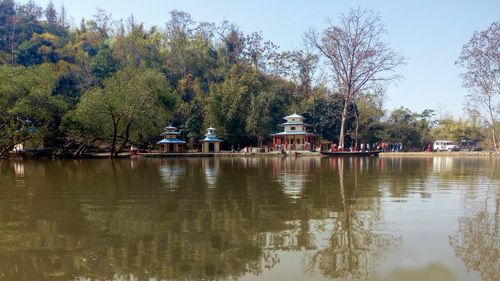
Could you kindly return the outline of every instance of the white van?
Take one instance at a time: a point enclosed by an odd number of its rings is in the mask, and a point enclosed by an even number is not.
[[[457,145],[453,142],[448,140],[437,140],[439,141],[435,141],[433,145],[433,151],[458,151],[459,149]]]

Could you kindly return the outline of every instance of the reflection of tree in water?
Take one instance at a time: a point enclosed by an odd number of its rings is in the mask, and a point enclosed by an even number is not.
[[[204,166],[190,160],[166,163],[186,172],[190,177],[177,177],[177,183],[168,180],[167,184],[182,186],[174,191],[165,187],[164,165],[146,161],[138,162],[131,174],[129,161],[86,163],[73,165],[67,162],[61,173],[56,162],[45,167],[39,166],[26,168],[27,177],[31,178],[32,196],[26,196],[25,190],[12,188],[0,190],[0,199],[11,198],[15,199],[0,206],[0,280],[69,280],[79,276],[97,280],[124,280],[133,277],[143,281],[151,278],[189,280],[233,279],[247,273],[259,274],[264,270],[272,268],[278,261],[274,254],[262,250],[258,244],[258,233],[268,225],[280,226],[280,216],[275,215],[285,206],[273,207],[284,203],[278,187],[268,186],[265,176],[250,186],[244,183],[243,188],[233,188],[225,184],[233,182],[251,182],[250,178],[258,178],[257,169],[249,170],[243,176],[241,171],[229,171],[216,179],[204,180],[205,168],[213,168],[214,163],[208,163]],[[213,183],[216,188],[208,189]]]
[[[279,261],[276,250],[318,251],[314,257],[308,257],[311,271],[318,269],[327,277],[366,277],[367,267],[392,244],[391,238],[377,232],[381,220],[379,196],[380,192],[376,181],[358,182],[357,174],[378,173],[363,163],[352,163],[347,167],[342,166],[333,175],[328,166],[313,160],[296,160],[300,162],[283,162],[279,159],[263,159],[254,166],[240,159],[161,159],[150,160],[128,161],[76,161],[26,164],[21,189],[13,179],[0,192],[0,200],[6,204],[0,204],[0,280],[68,280],[83,277],[93,280],[159,279],[178,280],[210,280],[235,279],[248,273],[257,275],[274,267]],[[285,192],[283,183],[274,181],[272,166],[277,163],[281,165],[299,165],[289,168],[306,174],[300,197],[292,198]],[[16,178],[14,168],[3,167],[11,176],[0,175],[0,179]],[[324,234],[329,236],[326,248],[321,245]],[[338,186],[331,186],[332,179],[341,180]]]
[[[358,162],[351,163],[352,159],[335,159],[339,178],[338,190],[336,194],[340,198],[338,210],[330,221],[332,225],[330,232],[329,245],[308,257],[307,271],[319,270],[326,278],[338,278],[346,280],[366,280],[370,278],[370,273],[374,272],[377,260],[387,251],[397,246],[399,241],[390,235],[379,231],[381,225],[382,217],[380,210],[380,202],[377,201],[378,197],[365,197],[369,194],[377,193],[379,189],[365,191],[362,195],[358,190],[357,174]],[[347,180],[345,176],[344,165],[350,164],[354,174]]]
[[[500,209],[500,198],[492,192],[488,191],[485,199],[476,200],[467,199],[464,205],[465,215],[459,219],[459,229],[454,235],[450,237],[450,244],[455,250],[456,255],[462,259],[468,268],[480,272],[484,281],[495,281],[500,280]]]

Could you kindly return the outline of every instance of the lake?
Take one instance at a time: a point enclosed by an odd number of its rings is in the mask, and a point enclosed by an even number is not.
[[[0,280],[315,280],[431,280],[500,281],[500,158],[477,157],[363,158],[342,159],[313,157],[285,158],[179,158],[115,160],[0,161]]]

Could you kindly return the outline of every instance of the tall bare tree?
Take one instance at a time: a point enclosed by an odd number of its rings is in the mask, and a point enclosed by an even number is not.
[[[395,67],[405,64],[405,59],[390,48],[381,38],[386,31],[378,14],[367,10],[357,9],[341,15],[338,26],[332,23],[320,34],[313,30],[306,35],[310,42],[325,58],[331,69],[333,83],[343,98],[344,103],[341,118],[341,126],[339,140],[339,147],[344,147],[345,125],[347,119],[349,104],[355,101],[359,93],[372,87],[375,83],[383,81],[393,81],[400,76],[395,72]]]
[[[461,74],[463,81],[463,86],[469,90],[468,99],[471,103],[482,109],[482,117],[487,122],[491,129],[493,145],[496,151],[499,147],[497,141],[495,128],[500,110],[500,21],[492,24],[487,30],[480,32],[475,32],[469,42],[464,45],[460,56],[456,64],[465,68],[465,72]]]

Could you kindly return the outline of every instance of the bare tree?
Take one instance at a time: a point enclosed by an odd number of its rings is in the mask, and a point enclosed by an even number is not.
[[[481,108],[482,116],[491,128],[492,139],[495,150],[499,149],[498,148],[495,128],[500,108],[500,21],[492,24],[487,30],[480,32],[475,32],[469,42],[464,45],[460,56],[456,64],[465,68],[465,72],[461,74],[463,81],[463,86],[470,91],[467,97],[470,102]]]
[[[359,93],[372,87],[375,83],[383,81],[393,81],[399,77],[395,71],[395,67],[405,64],[405,59],[390,48],[381,40],[381,36],[386,32],[379,15],[371,11],[360,9],[355,9],[346,14],[342,14],[338,25],[331,24],[320,34],[312,30],[306,35],[310,42],[327,60],[332,72],[333,82],[338,91],[343,97],[344,103],[341,118],[341,126],[339,140],[339,147],[344,147],[345,125],[347,119],[349,104],[355,101]]]

